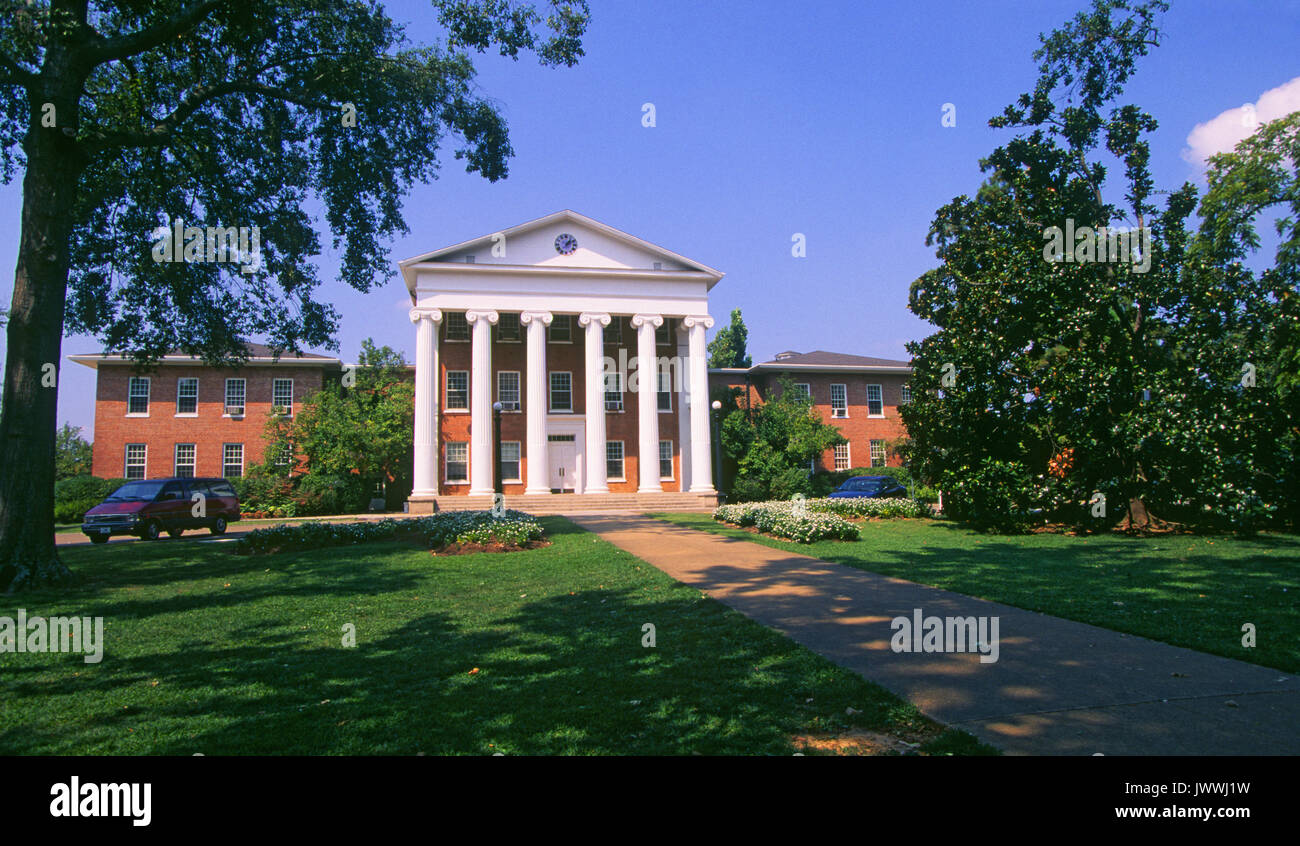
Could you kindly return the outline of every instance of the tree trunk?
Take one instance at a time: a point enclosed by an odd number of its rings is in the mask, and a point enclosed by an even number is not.
[[[72,575],[59,558],[54,545],[54,480],[58,378],[70,258],[70,240],[79,178],[84,166],[81,150],[66,128],[76,127],[76,93],[69,96],[32,92],[30,129],[23,145],[28,159],[23,184],[20,242],[8,325],[3,404],[0,414],[0,593],[67,583]],[[41,126],[42,103],[54,103],[57,126]],[[56,86],[64,92],[80,90],[78,82]]]

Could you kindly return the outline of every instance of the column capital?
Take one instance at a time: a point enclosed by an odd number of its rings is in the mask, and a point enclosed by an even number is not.
[[[535,320],[545,326],[549,326],[553,320],[553,314],[548,311],[525,311],[520,313],[520,321],[521,325],[529,325]]]
[[[481,319],[486,320],[488,324],[495,325],[499,319],[499,313],[494,310],[466,310],[466,322],[472,325]]]
[[[657,328],[663,325],[664,319],[662,315],[656,314],[636,314],[631,317],[631,325],[635,328],[639,328],[646,324],[650,324]]]
[[[681,318],[681,325],[688,330],[698,325],[706,329],[713,328],[715,321],[710,315],[689,315]]]
[[[418,324],[420,321],[425,319],[430,320],[434,323],[439,323],[442,319],[442,313],[439,309],[419,308],[412,308],[409,312],[410,321],[414,324]]]
[[[610,325],[612,316],[608,313],[592,312],[584,312],[579,315],[578,320],[579,325],[585,327],[594,322],[598,322],[603,327]]]

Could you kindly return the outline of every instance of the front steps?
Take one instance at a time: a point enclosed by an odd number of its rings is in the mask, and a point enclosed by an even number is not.
[[[662,492],[645,494],[633,493],[584,494],[533,494],[505,495],[504,507],[539,516],[602,512],[635,512],[640,513],[666,511],[683,512],[711,512],[717,505],[717,493]],[[493,504],[493,495],[443,495],[439,496],[413,496],[408,499],[410,514],[427,514],[436,511],[471,510],[490,510]]]

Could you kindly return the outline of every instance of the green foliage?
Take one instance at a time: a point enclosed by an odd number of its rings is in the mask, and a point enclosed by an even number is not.
[[[718,329],[713,340],[708,344],[708,367],[713,368],[748,368],[752,366],[752,359],[747,350],[748,331],[743,321],[741,310],[737,308],[732,310],[729,325]]]
[[[1293,246],[1279,251],[1278,267],[1257,277],[1238,262],[1250,242],[1248,224],[1264,206],[1295,205],[1294,122],[1260,131],[1264,137],[1215,162],[1199,235],[1186,226],[1198,193],[1190,183],[1166,193],[1160,208],[1148,163],[1155,118],[1119,100],[1141,57],[1160,40],[1155,19],[1167,3],[1096,0],[1090,9],[1041,40],[1038,82],[989,125],[1020,132],[981,162],[987,178],[975,197],[960,196],[938,211],[928,238],[941,264],[912,283],[909,307],[939,331],[907,346],[913,357],[912,400],[901,412],[910,436],[909,465],[914,474],[944,490],[945,511],[986,527],[1016,527],[1034,513],[1070,521],[1084,520],[1078,504],[1099,491],[1118,509],[1135,500],[1155,514],[1192,514],[1196,522],[1250,529],[1267,524],[1287,504],[1282,482],[1294,480],[1295,433],[1278,398],[1286,380],[1263,381],[1285,367],[1297,316]],[[1150,240],[1125,261],[1050,261],[1050,227],[1068,228],[1146,227]],[[1242,388],[1244,363],[1258,363],[1261,389]],[[1123,195],[1122,204],[1105,199],[1110,190]]]
[[[105,497],[127,482],[126,479],[105,479],[88,475],[81,475],[74,477],[61,479],[55,483],[55,503],[54,516],[55,522],[61,524],[80,523],[86,511],[101,503]]]
[[[230,479],[239,499],[241,515],[257,517],[295,517],[308,511],[299,511],[295,480],[289,475],[286,468],[257,463],[248,466],[244,475]]]
[[[737,464],[737,474],[730,493],[732,501],[784,499],[798,493],[807,494],[812,491],[808,469],[813,459],[844,439],[835,427],[825,424],[813,409],[811,399],[794,390],[789,379],[782,379],[776,394],[750,411],[737,407],[723,419],[720,433],[721,447]]]
[[[56,433],[55,460],[55,481],[91,474],[92,461],[92,445],[80,437],[81,429],[65,423]]]
[[[368,543],[385,540],[422,538],[430,548],[438,548],[453,543],[499,543],[519,545],[542,538],[544,534],[541,525],[529,515],[508,509],[500,518],[487,511],[444,512],[424,517],[348,523],[326,522],[310,522],[295,526],[276,526],[247,533],[240,538],[235,547],[236,554],[253,555],[285,551],[298,551]]]
[[[754,503],[720,505],[714,512],[714,519],[720,522],[726,522],[741,526],[752,526],[764,533],[802,543],[810,543],[822,539],[856,540],[859,535],[857,527],[840,517],[806,508],[801,513],[796,511],[796,503],[789,501],[771,501]]]

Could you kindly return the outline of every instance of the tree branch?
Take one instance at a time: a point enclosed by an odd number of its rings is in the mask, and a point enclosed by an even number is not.
[[[192,28],[218,8],[226,4],[226,0],[205,0],[188,7],[155,25],[131,34],[107,39],[97,35],[87,51],[94,65],[118,60],[147,51]]]

